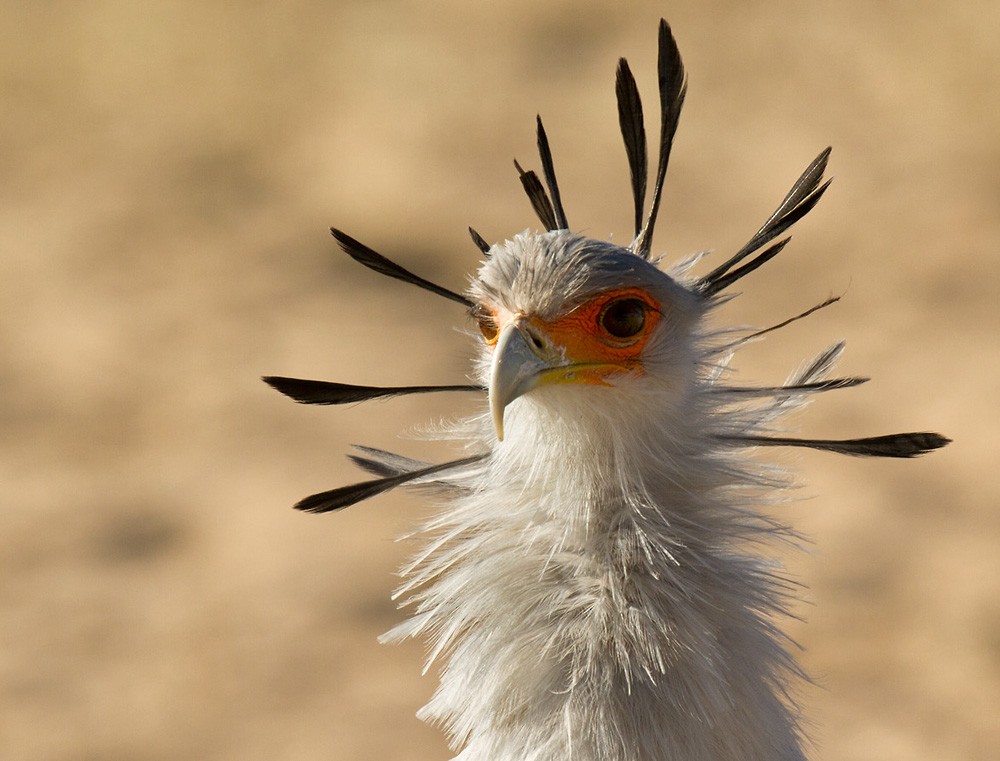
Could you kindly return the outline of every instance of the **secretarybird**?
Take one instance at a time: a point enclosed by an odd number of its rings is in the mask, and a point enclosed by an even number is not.
[[[364,446],[350,458],[376,478],[307,497],[295,506],[313,514],[337,510],[404,484],[434,491],[445,506],[422,527],[423,548],[406,567],[400,593],[414,614],[384,638],[426,637],[431,645],[428,664],[442,657],[440,685],[420,717],[444,726],[460,761],[784,761],[804,758],[798,712],[788,688],[800,675],[775,620],[783,614],[794,588],[768,554],[768,544],[795,540],[792,530],[767,514],[784,484],[781,471],[750,458],[759,447],[795,446],[861,456],[914,457],[949,442],[935,433],[904,433],[846,440],[792,438],[777,428],[779,418],[816,394],[861,384],[865,378],[828,376],[844,345],[829,348],[779,386],[751,387],[734,384],[726,365],[736,349],[836,301],[831,299],[764,330],[715,329],[706,322],[733,284],[775,256],[788,242],[785,231],[814,207],[829,183],[823,181],[829,148],[811,163],[774,212],[744,247],[702,277],[690,274],[697,255],[663,271],[651,256],[651,244],[673,137],[687,88],[681,60],[669,26],[661,20],[659,31],[660,144],[651,202],[646,214],[647,150],[640,97],[628,63],[620,60],[616,82],[618,109],[634,194],[635,238],[624,247],[572,232],[564,211],[546,133],[539,119],[537,137],[544,182],[532,171],[516,170],[546,232],[525,231],[493,246],[469,228],[484,260],[464,296],[417,276],[335,228],[332,235],[349,256],[383,274],[414,284],[461,304],[481,331],[472,385],[370,387],[278,377],[263,380],[303,404],[338,404],[407,393],[467,390],[486,394],[481,414],[455,424],[447,436],[465,441],[466,457],[434,466]]]

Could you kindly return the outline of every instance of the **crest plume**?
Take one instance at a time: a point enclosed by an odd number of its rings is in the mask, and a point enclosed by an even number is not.
[[[614,86],[634,205],[634,238],[627,248],[570,231],[545,130],[537,118],[537,143],[544,179],[513,162],[544,232],[523,232],[494,245],[468,228],[483,261],[464,296],[420,277],[336,229],[331,232],[348,255],[371,269],[459,303],[480,332],[470,384],[367,386],[268,375],[263,381],[302,404],[334,405],[427,392],[473,391],[484,395],[479,413],[444,433],[465,442],[464,456],[436,465],[364,446],[349,458],[374,478],[305,497],[294,508],[313,513],[336,511],[403,485],[434,494],[442,507],[419,531],[424,546],[403,570],[399,595],[413,614],[383,639],[427,638],[430,662],[443,658],[440,686],[418,716],[443,726],[461,761],[791,761],[805,759],[793,684],[801,677],[775,619],[785,614],[793,586],[769,555],[771,545],[795,539],[795,532],[770,513],[782,503],[783,473],[753,458],[760,447],[801,447],[855,456],[911,458],[944,446],[949,439],[934,433],[901,433],[842,439],[792,436],[782,418],[817,395],[865,384],[866,377],[830,377],[845,344],[837,341],[780,383],[753,387],[732,382],[729,361],[739,349],[838,302],[835,296],[759,330],[718,329],[710,326],[724,290],[778,255],[789,242],[788,229],[815,207],[825,191],[829,147],[817,156],[746,245],[702,277],[687,275],[699,257],[692,257],[664,273],[651,259],[652,240],[672,145],[688,85],[671,28],[661,20],[658,39],[659,153],[650,207],[646,212],[648,157],[640,92],[626,59],[619,61]]]
[[[642,230],[648,167],[646,140],[641,101],[637,86],[626,59],[622,58],[619,62],[616,79],[616,92],[619,115],[619,121],[629,166],[634,205],[634,235],[637,240]]]
[[[377,272],[392,278],[407,282],[471,308],[475,306],[468,299],[448,289],[433,283],[412,273],[361,243],[345,233],[335,228],[331,228],[331,233],[341,247],[352,259]]]
[[[660,140],[658,166],[651,207],[647,218],[632,247],[637,254],[644,258],[649,258],[653,232],[662,196],[663,186],[673,142],[687,90],[686,77],[678,48],[669,26],[665,20],[661,20],[659,30],[658,78],[660,99]]]

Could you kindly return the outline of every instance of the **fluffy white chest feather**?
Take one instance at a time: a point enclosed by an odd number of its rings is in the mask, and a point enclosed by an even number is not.
[[[425,528],[430,544],[408,570],[404,594],[411,595],[416,614],[388,637],[427,636],[435,655],[446,656],[439,689],[421,716],[444,726],[464,759],[490,760],[779,759],[801,758],[794,714],[781,695],[792,664],[772,620],[783,604],[786,587],[766,562],[746,550],[783,532],[742,504],[750,485],[733,477],[734,462],[705,448],[656,453],[646,461],[630,459],[630,434],[602,416],[591,416],[592,428],[560,425],[561,410],[526,399],[510,410],[506,438],[476,479],[483,487],[460,498]]]

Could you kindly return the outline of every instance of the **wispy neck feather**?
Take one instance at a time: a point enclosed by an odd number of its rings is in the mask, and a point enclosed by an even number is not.
[[[429,636],[433,658],[447,656],[439,688],[420,716],[444,726],[462,761],[702,761],[803,759],[796,721],[784,687],[796,670],[772,618],[782,612],[789,586],[766,561],[747,552],[766,540],[790,538],[787,531],[748,506],[761,501],[762,478],[747,473],[713,443],[708,387],[695,385],[685,403],[688,415],[671,414],[672,404],[636,408],[637,394],[605,394],[601,405],[592,404],[601,388],[580,388],[572,395],[537,393],[518,400],[508,410],[507,435],[484,464],[477,485],[424,528],[430,544],[407,571],[402,594],[408,594],[417,612],[387,637]],[[628,421],[606,403],[611,396],[634,403]]]

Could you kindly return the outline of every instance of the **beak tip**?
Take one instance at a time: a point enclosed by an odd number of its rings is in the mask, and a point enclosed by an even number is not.
[[[511,402],[536,387],[540,382],[539,373],[552,367],[551,361],[539,356],[529,343],[524,333],[520,317],[502,328],[495,347],[490,371],[489,390],[489,406],[498,441],[504,441],[504,411]]]
[[[494,409],[493,414],[493,424],[499,442],[504,440],[503,410],[501,407],[499,410]]]

